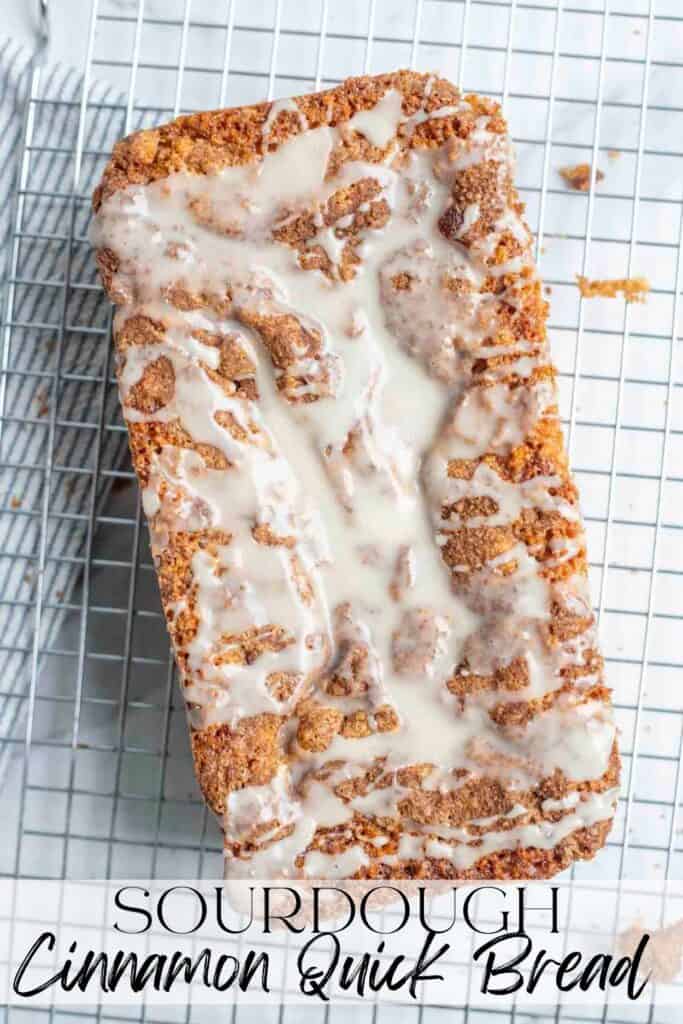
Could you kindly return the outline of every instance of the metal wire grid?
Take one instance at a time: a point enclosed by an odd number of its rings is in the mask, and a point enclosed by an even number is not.
[[[28,334],[56,339],[53,360],[37,375],[50,389],[46,422],[43,457],[27,468],[41,483],[35,505],[14,511],[38,524],[37,585],[25,604],[34,618],[29,677],[22,728],[8,729],[2,740],[19,755],[4,787],[19,795],[9,817],[17,839],[6,846],[3,872],[58,877],[216,875],[220,871],[217,832],[197,798],[188,755],[185,728],[132,471],[105,459],[107,438],[125,436],[120,416],[113,411],[108,314],[86,312],[78,297],[99,287],[84,261],[90,188],[109,151],[93,129],[104,112],[118,134],[184,111],[285,95],[332,84],[348,75],[407,65],[440,71],[469,89],[503,98],[519,154],[519,184],[537,240],[537,259],[550,290],[552,347],[561,372],[562,410],[589,533],[593,588],[622,735],[626,784],[609,846],[593,864],[576,867],[577,877],[682,877],[679,817],[683,716],[675,685],[683,663],[677,642],[683,610],[682,503],[683,472],[679,369],[683,226],[683,107],[675,105],[683,84],[683,15],[676,0],[564,3],[487,0],[357,0],[353,4],[324,0],[214,3],[207,0],[138,0],[134,6],[94,0],[81,96],[66,103],[78,111],[76,140],[48,146],[40,141],[39,120],[53,116],[65,101],[48,95],[38,70],[32,80],[15,217],[15,259],[3,320],[6,376],[13,374],[11,352]],[[80,575],[71,593],[61,596],[48,587],[46,568],[65,554],[46,545],[54,510],[54,479],[65,471],[86,480],[89,498],[78,552],[66,557]],[[581,302],[573,273],[613,277],[644,272],[653,284],[647,306]],[[582,160],[606,173],[585,195],[566,192],[556,167]],[[55,317],[38,322],[18,317],[20,290],[53,288]],[[63,246],[51,278],[21,276],[32,248]],[[91,440],[87,463],[62,466],[57,458],[67,434],[86,434]],[[95,371],[74,371],[68,356],[74,340],[100,354]],[[26,215],[32,199],[59,213],[56,230],[36,229]],[[63,165],[63,184],[46,192],[37,176],[41,158]],[[88,411],[68,412],[69,388],[90,387]],[[46,640],[40,624],[52,609],[62,615],[60,633]],[[97,504],[103,478],[123,483],[103,509]],[[104,98],[93,89],[99,77],[110,81],[123,95]],[[571,1020],[571,1011],[558,1006],[547,1019]],[[2,468],[15,470],[14,452],[4,450]],[[464,1009],[463,1018],[474,1023],[480,1014]],[[608,1019],[606,1006],[589,1019]]]

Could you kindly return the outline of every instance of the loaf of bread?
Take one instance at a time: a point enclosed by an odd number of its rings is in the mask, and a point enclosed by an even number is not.
[[[514,180],[510,142],[499,106],[434,76],[402,72],[354,79],[328,91],[284,101],[186,116],[118,143],[94,197],[93,239],[104,285],[118,309],[114,328],[121,399],[150,533],[165,613],[184,689],[198,784],[225,832],[226,877],[395,878],[543,878],[595,853],[606,840],[618,796],[619,756],[588,591],[585,539],[558,418],[556,383],[546,336],[546,309]]]

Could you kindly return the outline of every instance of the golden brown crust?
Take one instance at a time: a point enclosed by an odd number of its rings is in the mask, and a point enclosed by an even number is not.
[[[268,101],[254,105],[186,115],[158,128],[136,132],[117,143],[93,197],[94,208],[98,210],[103,200],[118,190],[134,184],[146,184],[182,170],[197,174],[212,173],[224,167],[254,162],[264,155],[262,130],[272,106]],[[426,104],[423,99],[430,76],[405,70],[372,77],[366,76],[348,80],[337,87],[315,94],[296,97],[294,101],[305,117],[308,127],[333,126],[348,120],[359,111],[371,109],[389,89],[396,89],[402,93],[405,114],[415,113],[422,105],[427,112],[456,101],[459,97],[459,91],[446,79],[433,79]],[[303,130],[301,121],[289,111],[282,111],[272,126],[268,136],[268,147],[274,149],[285,139]],[[440,145],[454,130],[455,117],[426,122],[418,128],[417,138],[424,145]],[[495,113],[498,107],[491,101],[475,95],[467,97],[474,113]],[[372,160],[372,153],[365,149],[364,157]],[[346,159],[356,157],[356,153],[344,155]]]
[[[504,850],[483,856],[467,869],[458,869],[447,860],[428,857],[419,861],[403,861],[400,867],[389,869],[379,864],[374,872],[371,867],[359,871],[353,878],[398,880],[405,879],[434,879],[466,881],[483,880],[511,881],[532,879],[541,880],[550,878],[569,867],[575,860],[591,860],[597,851],[605,845],[612,823],[610,819],[598,822],[591,826],[576,829],[550,849],[529,846],[515,850]]]
[[[283,720],[274,715],[264,714],[243,720],[233,729],[226,725],[218,725],[191,732],[191,744],[197,777],[205,799],[213,811],[219,815],[224,812],[228,793],[248,785],[263,785],[272,778],[280,762],[279,735]]]
[[[199,175],[258,160],[304,127],[293,110],[282,109],[263,134],[272,104],[263,104],[186,116],[155,129],[136,133],[118,143],[93,198],[95,209],[119,189],[154,182],[180,170]],[[281,738],[284,716],[263,714],[242,720],[236,728],[218,724],[192,732],[192,748],[198,781],[209,807],[222,815],[230,791],[271,781],[285,760]],[[549,877],[578,858],[590,858],[604,842],[611,822],[605,821],[574,831],[550,850],[528,847],[486,855],[464,872],[448,861],[430,858],[362,869],[356,877],[510,878]],[[509,526],[463,526],[448,533],[442,550],[458,586],[467,591],[469,574],[522,542],[539,562],[546,563],[555,543],[575,538],[580,528],[557,513],[527,510]],[[458,103],[461,95],[451,83],[424,75],[401,70],[392,74],[352,79],[331,90],[293,100],[309,128],[342,123],[360,111],[371,109],[390,88],[401,92],[405,115]],[[180,286],[165,293],[166,300],[179,309],[217,308],[254,329],[281,373],[277,384],[293,402],[300,382],[286,373],[296,350],[318,362],[323,385],[326,371],[320,336],[289,316],[256,319],[252,313],[234,308],[231,295],[192,295]],[[558,477],[557,493],[574,506],[577,501],[557,418],[543,418],[507,456],[486,454],[475,460],[452,460],[447,470],[453,478],[470,479],[480,463],[487,463],[503,480],[519,484],[541,475]],[[546,364],[520,380],[505,370],[518,357],[515,345],[523,340],[543,351],[547,310],[539,282],[525,269],[515,279],[518,301],[515,306],[497,305],[497,342],[510,350],[476,361],[472,373],[483,381],[493,372],[512,387],[525,388],[542,377],[554,380],[555,368]],[[385,224],[387,213],[369,181],[332,195],[325,214],[325,223],[352,218],[338,269],[309,243],[314,233],[304,217],[288,222],[287,235],[279,240],[295,248],[304,266],[349,279],[358,261],[353,240],[361,229]],[[185,534],[169,530],[167,546],[158,565],[162,598],[176,646],[182,647],[197,628],[189,566],[196,545],[229,544],[230,537]],[[513,799],[500,782],[483,778],[456,791],[463,806],[433,806],[416,773],[407,787],[402,810],[414,821],[455,824],[509,810]],[[446,239],[461,231],[465,206],[476,202],[481,211],[478,221],[459,241],[468,247],[490,231],[501,212],[499,169],[485,162],[455,175],[452,204],[439,223]],[[501,724],[521,724],[539,708],[513,696],[528,683],[526,663],[516,661],[488,676],[472,674],[461,664],[447,686],[462,701],[478,690],[496,691],[500,699],[491,712]],[[335,735],[366,737],[373,729],[364,710],[344,715],[336,707],[309,700],[297,705],[297,742],[303,750],[325,751]],[[148,481],[151,452],[165,444],[194,448],[210,468],[229,468],[220,450],[194,443],[179,422],[128,423],[133,463],[143,486]],[[507,128],[496,104],[480,97],[468,96],[469,112],[425,120],[415,127],[410,145],[436,148],[451,138],[466,140],[478,116],[487,115],[489,130],[504,133]],[[255,369],[230,337],[216,335],[211,343],[221,350],[220,363],[210,376],[230,394],[256,399]],[[164,406],[173,387],[172,370],[162,357],[150,366],[127,401],[150,414]],[[528,798],[529,812],[538,814],[541,800],[550,796],[560,799],[573,789],[602,792],[618,783],[619,765],[616,747],[605,778],[577,786],[563,778],[545,779]],[[137,313],[123,322],[116,333],[116,345],[122,358],[130,345],[155,343],[164,337],[164,324]],[[379,162],[384,152],[359,135],[344,137],[331,157],[330,172],[349,159]],[[549,643],[580,635],[590,623],[559,605],[552,609]],[[267,635],[233,637],[236,654],[247,659],[263,644],[288,642],[273,630]],[[114,301],[122,301],[113,282],[119,265],[115,254],[104,248],[97,255],[102,280]],[[549,579],[588,572],[584,546],[559,569],[543,568]],[[504,234],[489,263],[494,268],[520,253],[520,240]],[[469,499],[441,511],[446,521],[454,510],[463,520],[493,513]],[[277,672],[268,683],[277,700],[288,700],[298,682]],[[374,729],[391,732],[399,723],[389,706],[375,713]],[[484,288],[494,299],[510,285],[508,275],[491,274]],[[364,664],[362,650],[351,651],[349,685],[356,685]],[[263,529],[253,539],[265,545],[291,546],[291,540]],[[520,213],[522,209],[511,179],[502,183],[507,203]],[[175,618],[169,607],[183,591],[191,611]],[[601,670],[600,654],[586,651],[585,674]],[[402,826],[385,822],[384,837],[395,845]],[[411,288],[410,275],[397,275],[391,284],[398,291]],[[585,670],[580,666],[566,672],[566,686],[570,688]],[[598,685],[585,697],[608,701],[608,690]],[[327,684],[331,696],[348,681],[333,676]],[[192,214],[203,222],[215,215],[209,208],[195,208]],[[322,830],[317,842],[327,850],[331,837]],[[363,821],[363,836],[383,830]],[[227,421],[220,424],[227,430],[242,429]],[[370,857],[377,846],[364,844]]]

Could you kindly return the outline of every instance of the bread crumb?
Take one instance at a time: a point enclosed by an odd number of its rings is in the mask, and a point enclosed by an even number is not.
[[[620,150],[613,149],[609,149],[607,155],[610,160],[615,160],[620,158],[621,154]]]
[[[636,924],[619,935],[617,947],[619,953],[633,953],[643,936],[649,935],[649,942],[640,965],[641,976],[650,975],[652,980],[659,983],[672,984],[680,973],[683,950],[683,918],[666,927],[651,930]]]
[[[575,190],[585,192],[589,191],[591,183],[591,165],[587,163],[582,163],[577,165],[560,168],[559,172],[567,185]],[[596,184],[604,179],[604,174],[600,169],[596,169],[595,179]]]
[[[38,417],[42,418],[48,415],[49,411],[49,400],[50,392],[48,387],[46,387],[41,389],[36,393],[35,400],[38,405]]]
[[[111,493],[119,493],[126,490],[132,486],[133,482],[132,477],[120,476],[115,476],[111,484]]]
[[[579,275],[575,275],[582,298],[603,297],[614,298],[621,292],[627,302],[644,302],[646,294],[650,291],[650,283],[646,278],[642,277],[611,279],[597,279],[593,280]]]
[[[10,501],[10,507],[13,509],[18,509],[22,506],[22,500],[16,497],[12,497]]]

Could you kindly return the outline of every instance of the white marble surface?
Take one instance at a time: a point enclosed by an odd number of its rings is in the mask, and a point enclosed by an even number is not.
[[[48,0],[51,13],[50,44],[47,60],[61,62],[78,67],[82,66],[85,58],[91,5],[89,0]],[[39,0],[3,0],[2,9],[2,33],[14,37],[33,49],[36,45],[40,27]]]

